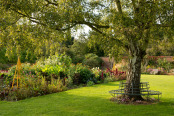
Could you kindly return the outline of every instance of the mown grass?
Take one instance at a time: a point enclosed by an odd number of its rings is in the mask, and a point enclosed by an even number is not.
[[[110,101],[111,95],[107,92],[110,90],[117,89],[118,87],[119,82],[111,82],[106,84],[102,84],[96,85],[89,87],[84,87],[53,94],[37,97],[35,97],[15,102],[0,101],[0,115],[5,116],[13,116],[17,115],[22,116],[35,116],[41,115],[46,116],[50,115],[51,116],[96,116],[150,116],[174,116],[174,76],[154,75],[142,75],[142,81],[151,83],[150,84],[151,90],[155,90],[163,92],[162,93],[161,103],[150,105],[130,105],[118,104]]]

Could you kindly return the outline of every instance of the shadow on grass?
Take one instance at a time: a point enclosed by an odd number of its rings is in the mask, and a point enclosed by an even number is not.
[[[160,102],[158,103],[161,105],[173,105],[174,108],[174,98],[170,98],[166,99],[165,98],[161,98]]]
[[[43,96],[30,98],[30,99],[23,100],[16,102],[2,102],[0,105],[0,115],[6,116],[13,115],[50,115],[71,116],[96,116],[100,115],[105,116],[116,116],[114,115],[123,116],[127,116],[125,115],[134,116],[159,116],[157,115],[164,116],[170,116],[174,115],[173,111],[174,109],[173,103],[162,102],[157,104],[151,105],[128,105],[118,104],[110,101],[110,98],[105,96],[106,95],[98,95],[94,98],[92,94],[96,94],[94,93],[88,93],[84,94],[79,92],[75,93],[77,92],[74,90],[71,90],[58,93]]]

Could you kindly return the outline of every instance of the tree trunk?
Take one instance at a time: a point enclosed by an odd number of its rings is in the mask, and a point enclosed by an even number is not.
[[[141,90],[140,86],[141,88],[140,84],[141,70],[141,63],[144,56],[144,54],[143,54],[144,52],[142,52],[138,49],[134,51],[134,55],[133,53],[132,56],[129,60],[129,69],[127,78],[127,82],[125,92],[127,93],[127,97],[130,99],[133,99],[134,101],[137,100],[143,100],[142,96],[139,94],[141,93],[140,88]]]

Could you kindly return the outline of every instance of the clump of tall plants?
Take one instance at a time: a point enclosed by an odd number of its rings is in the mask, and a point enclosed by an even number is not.
[[[106,72],[110,80],[111,81],[124,80],[126,80],[127,75],[126,71],[120,71],[116,68],[115,70],[112,70],[108,68],[107,67]]]
[[[1,100],[5,100],[12,101],[20,100],[35,96],[39,96],[48,94],[58,92],[65,90],[66,90],[66,84],[64,85],[62,80],[60,78],[58,79],[51,78],[51,81],[48,82],[44,77],[41,77],[35,78],[31,76],[24,76],[19,79],[19,84],[17,88],[15,80],[15,84],[13,87],[9,85],[4,87],[0,94],[1,96]]]

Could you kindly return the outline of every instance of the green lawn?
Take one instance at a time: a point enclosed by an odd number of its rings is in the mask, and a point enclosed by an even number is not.
[[[105,84],[93,85],[95,86],[89,87],[85,87],[66,91],[58,93],[32,98],[15,102],[0,101],[0,116],[2,115],[11,116],[18,115],[25,116],[30,115],[28,116],[35,115],[42,115],[69,116],[99,116],[97,115],[106,116],[111,116],[109,115],[118,116],[123,116],[121,115],[128,116],[174,116],[174,76],[152,75],[142,75],[142,81],[148,81],[150,84],[151,90],[155,90],[163,92],[162,93],[162,95],[161,102],[157,104],[151,105],[127,105],[114,103],[110,101],[111,95],[107,92],[110,90],[117,89],[118,87],[119,82],[112,82]]]

